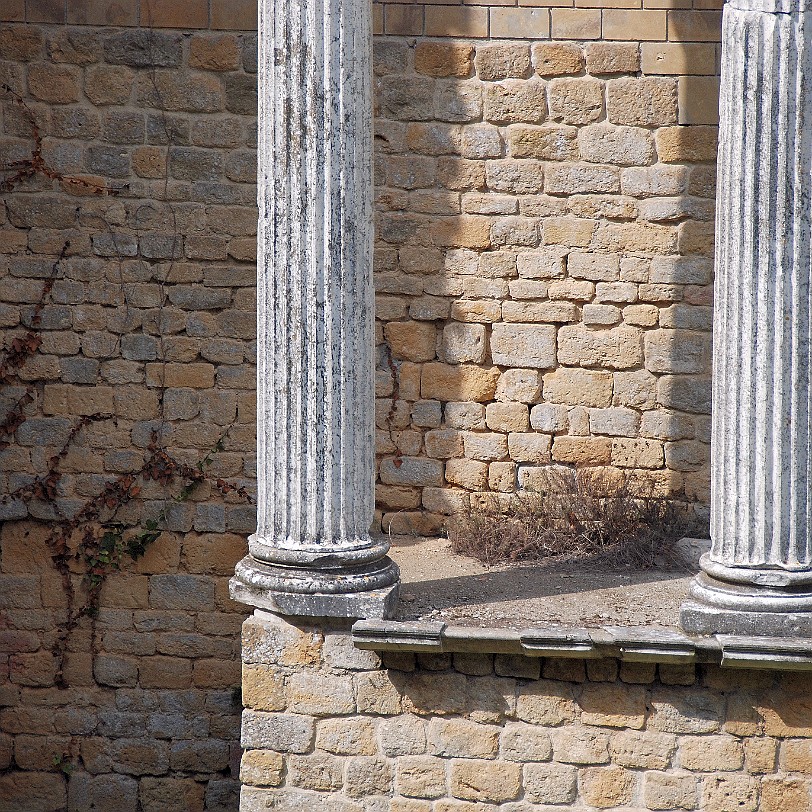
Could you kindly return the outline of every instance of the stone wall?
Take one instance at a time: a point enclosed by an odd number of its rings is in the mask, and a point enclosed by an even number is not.
[[[178,461],[194,466],[222,440],[206,469],[210,476],[252,489],[255,478],[255,255],[256,34],[27,25],[0,28],[0,75],[33,113],[42,136],[42,158],[53,179],[40,172],[13,188],[0,208],[0,316],[6,347],[32,325],[33,312],[56,265],[55,279],[40,314],[42,343],[2,394],[2,418],[29,386],[34,399],[0,459],[1,490],[8,494],[46,474],[81,415],[110,415],[81,429],[58,462],[54,498],[1,503],[0,610],[0,810],[236,810],[240,697],[239,630],[245,609],[229,601],[227,583],[256,519],[254,507],[206,482],[181,499],[181,483],[141,482],[141,492],[112,518],[125,524],[158,518],[164,531],[143,557],[106,579],[95,623],[85,617],[69,638],[64,662],[52,654],[67,620],[67,596],[45,540],[58,515],[71,516],[110,482],[143,464],[154,431]],[[3,94],[1,161],[24,161],[35,147],[30,121],[11,92]],[[81,566],[71,576],[80,596]],[[92,184],[116,193],[94,195]]]
[[[247,620],[243,632],[244,686],[242,812],[271,808],[352,812],[527,812],[534,809],[701,810],[708,812],[805,812],[812,807],[812,744],[808,676],[699,666],[533,658],[509,655],[388,653],[382,656],[353,649],[347,630],[297,626],[264,614]]]
[[[380,463],[378,494],[385,530],[434,532],[470,491],[510,492],[533,484],[541,465],[560,464],[602,468],[610,476],[625,472],[633,491],[708,501],[709,387],[717,79],[717,13],[696,11],[525,9],[442,9],[449,28],[466,34],[464,39],[386,37],[377,42],[377,312],[380,348],[378,420]],[[493,41],[528,30],[547,38],[549,12],[555,41]],[[426,6],[426,19],[412,33],[438,34],[437,8]],[[386,6],[387,21],[404,6]],[[615,39],[664,40],[668,30],[670,41],[619,42]]]
[[[14,187],[0,207],[0,319],[6,347],[29,329],[46,280],[55,275],[41,313],[41,345],[0,395],[1,421],[29,386],[34,398],[0,456],[0,490],[9,493],[44,476],[81,415],[110,414],[72,437],[52,499],[0,503],[0,809],[167,809],[236,809],[239,706],[238,627],[247,610],[228,601],[227,582],[253,524],[253,507],[204,484],[179,502],[180,490],[148,482],[117,516],[127,524],[161,516],[164,532],[143,557],[106,581],[96,622],[84,619],[71,638],[61,670],[52,652],[66,617],[66,597],[44,539],[59,512],[69,516],[116,477],[139,468],[155,430],[175,457],[194,466],[223,438],[206,471],[251,489],[254,472],[255,42],[255,4],[234,0],[114,3],[103,0],[6,0],[0,6],[0,81],[12,90],[3,92],[0,161],[6,166],[31,158],[36,136],[15,95],[33,112],[42,141],[40,170]],[[376,270],[379,361],[379,517],[383,530],[434,532],[466,491],[509,492],[549,462],[624,469],[641,489],[706,501],[712,207],[718,10],[657,7],[644,8],[376,4],[377,204]]]

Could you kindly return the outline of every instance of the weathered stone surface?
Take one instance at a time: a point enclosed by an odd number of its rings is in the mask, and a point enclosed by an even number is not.
[[[562,363],[588,367],[592,366],[622,370],[638,366],[643,360],[642,336],[639,330],[624,325],[610,330],[590,330],[577,326],[564,326],[559,331],[558,359]]]
[[[568,804],[575,800],[577,789],[577,770],[572,766],[560,764],[528,764],[524,771],[525,789],[528,799],[535,803],[552,804]]]
[[[308,751],[314,739],[315,721],[311,716],[276,713],[268,713],[245,710],[243,714],[242,729],[242,741],[244,746],[265,749],[273,749],[285,752],[303,753]]]
[[[544,376],[543,394],[546,401],[554,404],[559,403],[564,404],[603,407],[609,406],[611,402],[613,379],[610,373],[562,367]]]
[[[450,766],[450,792],[453,797],[475,801],[492,802],[503,802],[516,798],[520,792],[521,774],[519,765],[506,762],[498,762],[475,759],[452,759]]]
[[[495,363],[507,366],[521,366],[543,368],[549,368],[555,365],[555,330],[550,327],[527,324],[497,324],[492,328],[491,343],[491,354]]]

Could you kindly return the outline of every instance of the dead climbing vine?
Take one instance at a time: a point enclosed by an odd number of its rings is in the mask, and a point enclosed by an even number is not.
[[[59,497],[63,479],[62,465],[84,430],[95,423],[110,421],[116,425],[116,415],[98,412],[75,419],[61,448],[49,458],[46,470],[1,498],[4,503],[19,501],[29,505],[34,502],[49,506],[52,517],[46,541],[65,595],[66,616],[58,628],[52,649],[57,664],[56,685],[67,688],[63,670],[64,656],[72,634],[86,617],[91,621],[92,655],[97,654],[95,623],[106,578],[125,567],[128,561],[142,557],[163,532],[170,505],[190,499],[198,487],[208,482],[220,495],[250,501],[248,490],[210,473],[214,456],[223,449],[230,427],[226,428],[214,446],[193,466],[174,458],[164,445],[164,387],[162,375],[159,388],[160,430],[153,430],[141,466],[108,480],[100,490],[75,509],[67,509]],[[32,148],[27,158],[0,166],[6,176],[0,183],[0,191],[7,193],[38,175],[61,183],[67,190],[80,188],[95,195],[114,195],[119,191],[78,177],[66,176],[49,166],[43,155],[43,139],[35,116],[21,96],[6,84],[1,89],[29,123]],[[24,333],[11,339],[0,362],[0,386],[19,386],[22,382],[18,374],[38,352],[42,344],[42,313],[51,298],[52,290],[71,246],[66,240],[53,264]],[[0,451],[9,447],[16,432],[25,424],[29,406],[37,401],[37,388],[29,384],[0,420]],[[164,491],[163,506],[158,515],[136,523],[121,516],[121,509],[137,499],[146,483],[156,483]],[[162,276],[158,328],[161,361],[165,364],[161,314],[170,271]],[[116,245],[112,226],[102,215],[98,215]],[[173,242],[178,239],[176,219],[172,210]],[[172,143],[167,129],[167,151]]]
[[[386,355],[386,360],[392,383],[391,403],[387,416],[387,424],[390,436],[395,447],[395,451],[393,459],[393,463],[396,468],[400,468],[403,463],[402,454],[397,444],[393,435],[393,428],[397,410],[397,404],[400,397],[400,391],[399,372],[397,366],[394,361],[392,351],[389,344],[385,342],[384,347]]]
[[[49,165],[43,156],[43,138],[36,117],[23,98],[8,84],[1,84],[0,88],[22,114],[29,124],[32,146],[30,154],[23,159],[4,164],[1,170],[10,174],[0,182],[0,192],[8,193],[24,182],[40,174],[53,181],[58,181],[68,186],[80,187],[93,194],[102,195],[115,195],[117,191],[106,186],[80,177],[65,175]]]

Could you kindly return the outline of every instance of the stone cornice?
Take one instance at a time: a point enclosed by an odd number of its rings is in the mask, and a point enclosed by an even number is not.
[[[413,622],[362,620],[352,626],[353,643],[357,649],[380,651],[405,651],[425,653],[485,653],[515,654],[533,657],[550,657],[583,659],[614,658],[627,662],[651,662],[676,664],[707,663],[736,668],[788,670],[812,670],[812,640],[805,638],[776,638],[730,635],[688,636],[675,629],[650,626],[606,626],[591,628],[548,626],[522,629],[469,627],[433,622]]]

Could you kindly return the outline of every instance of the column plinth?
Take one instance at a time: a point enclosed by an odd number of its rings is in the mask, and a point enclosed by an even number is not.
[[[400,572],[387,555],[388,541],[369,537],[374,511],[374,304],[372,287],[372,122],[370,6],[366,0],[261,0],[259,26],[258,201],[258,345],[257,439],[258,531],[249,540],[249,555],[238,564],[230,586],[233,599],[284,614],[315,616],[382,617],[393,611]]]
[[[711,489],[711,550],[700,559],[701,572],[691,585],[691,600],[682,606],[681,623],[686,631],[705,634],[812,635],[812,465],[810,423],[812,416],[812,301],[812,12],[796,0],[732,0],[724,8],[717,205]]]

